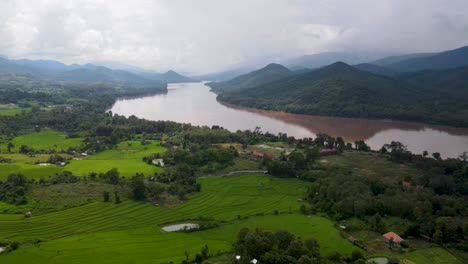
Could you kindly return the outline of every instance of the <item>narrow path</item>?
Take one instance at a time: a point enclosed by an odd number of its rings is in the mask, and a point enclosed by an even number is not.
[[[208,178],[219,177],[232,176],[240,174],[253,173],[266,174],[269,172],[266,170],[242,170],[240,171],[233,171],[223,174],[218,175],[206,176],[198,177],[199,179]]]

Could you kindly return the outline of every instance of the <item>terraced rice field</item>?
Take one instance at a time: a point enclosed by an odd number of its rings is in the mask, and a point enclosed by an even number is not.
[[[81,176],[86,176],[91,172],[104,173],[116,167],[122,176],[132,176],[138,173],[142,173],[146,175],[152,175],[156,172],[161,172],[162,168],[147,164],[142,161],[143,157],[148,156],[154,153],[161,153],[165,151],[165,148],[159,145],[158,141],[152,141],[148,144],[143,145],[138,141],[125,141],[117,145],[115,149],[103,151],[95,155],[89,156],[80,160],[73,160],[64,169],[71,172],[76,175]]]
[[[1,157],[10,159],[13,161],[10,163],[0,163],[0,180],[6,179],[10,174],[15,173],[21,173],[30,178],[39,179],[43,177],[46,178],[62,171],[62,168],[57,166],[39,166],[34,163],[41,162],[46,162],[49,156],[50,155],[39,155],[31,156],[20,154],[15,153],[13,154],[0,154]]]
[[[301,203],[296,200],[304,195],[306,186],[303,182],[291,179],[280,179],[263,176],[246,175],[235,177],[199,179],[202,185],[202,192],[196,195],[183,204],[171,209],[161,208],[145,203],[126,202],[119,204],[93,203],[58,212],[41,215],[35,215],[30,219],[22,220],[21,216],[15,217],[0,217],[0,240],[15,240],[23,242],[38,239],[45,241],[37,245],[25,246],[19,250],[9,254],[0,256],[0,261],[5,260],[9,263],[17,263],[34,258],[35,263],[113,263],[118,259],[122,263],[157,263],[183,260],[185,247],[194,255],[203,245],[208,244],[212,253],[228,251],[239,229],[243,227],[261,227],[268,230],[287,229],[303,237],[316,237],[321,244],[321,249],[324,254],[331,254],[333,248],[343,254],[349,254],[355,247],[342,238],[329,220],[316,216],[310,218],[297,214]],[[196,219],[200,217],[212,217],[224,223],[219,228],[190,233],[168,233],[161,230],[164,224],[182,222],[188,219]],[[273,215],[274,210],[283,212],[279,215]]]

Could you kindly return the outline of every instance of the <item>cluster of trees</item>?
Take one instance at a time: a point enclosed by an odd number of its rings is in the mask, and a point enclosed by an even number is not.
[[[5,182],[0,181],[0,201],[6,202],[11,204],[22,205],[27,204],[26,194],[28,190],[29,186],[29,181],[24,175],[20,174],[10,174]]]
[[[259,263],[313,263],[321,263],[321,257],[319,251],[319,244],[315,239],[311,238],[304,241],[295,237],[295,236],[287,231],[280,230],[274,233],[269,232],[258,229],[252,230],[244,228],[239,231],[237,236],[237,240],[233,245],[233,251],[238,258],[234,258],[233,263],[248,264],[254,259],[257,259]]]
[[[330,256],[327,259],[321,256],[319,251],[320,247],[318,242],[312,238],[305,240],[296,237],[288,231],[281,230],[273,233],[265,231],[259,229],[251,230],[247,228],[243,228],[238,233],[236,242],[233,245],[232,250],[235,255],[231,263],[242,264],[249,264],[254,258],[260,263],[270,264],[281,263],[297,263],[301,264],[330,263],[365,263],[365,259],[360,251],[353,252],[351,257],[343,258],[337,253]]]
[[[468,182],[468,164],[462,159],[450,159],[444,160],[415,155],[408,151],[405,146],[396,141],[382,147],[381,153],[385,153],[389,160],[415,168],[419,175],[405,176],[384,173],[376,175],[363,175],[345,167],[330,167],[325,166],[314,172],[317,176],[308,191],[308,199],[315,208],[323,211],[340,220],[356,217],[366,222],[368,229],[382,233],[387,231],[385,217],[394,216],[408,220],[411,224],[405,232],[405,236],[412,236],[427,235],[433,237],[436,242],[444,243],[464,241],[468,234],[466,198]]]
[[[229,148],[225,148],[220,146],[216,146],[201,144],[191,144],[185,148],[168,149],[163,156],[165,164],[174,166],[182,164],[185,164],[190,167],[195,171],[200,171],[208,173],[222,169],[233,164],[234,160],[238,155],[237,150],[231,147]]]

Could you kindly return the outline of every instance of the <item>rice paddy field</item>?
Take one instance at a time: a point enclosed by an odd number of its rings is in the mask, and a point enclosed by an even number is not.
[[[281,229],[286,229],[303,238],[313,237],[319,240],[322,254],[328,255],[335,251],[347,256],[357,248],[340,236],[332,221],[319,216],[305,216],[298,213],[303,202],[298,199],[303,197],[307,186],[300,180],[271,178],[266,176],[245,175],[232,177],[206,178],[199,180],[202,185],[202,192],[192,197],[186,202],[174,208],[164,208],[146,203],[137,203],[129,201],[119,204],[104,203],[96,202],[57,212],[33,215],[30,219],[23,219],[21,215],[0,215],[0,241],[7,240],[21,241],[23,247],[11,253],[0,255],[0,263],[23,263],[34,259],[34,263],[117,263],[163,263],[171,261],[178,262],[184,259],[184,253],[186,249],[194,256],[204,244],[208,245],[212,254],[221,253],[229,251],[238,231],[243,227],[260,228],[273,231]],[[160,228],[168,224],[200,219],[200,217],[214,219],[221,224],[216,228],[189,233],[175,232],[164,232]],[[42,243],[31,242],[39,239]]]
[[[118,169],[119,173],[124,176],[133,176],[137,172],[146,175],[152,175],[156,172],[161,172],[162,168],[147,164],[142,161],[143,157],[156,153],[161,153],[165,151],[165,148],[161,146],[158,141],[151,141],[147,144],[143,145],[138,141],[125,141],[118,144],[115,149],[108,150],[78,160],[72,160],[64,169],[71,172],[75,175],[82,176],[86,176],[91,172],[104,173],[114,168]]]
[[[15,173],[21,173],[30,178],[36,179],[45,178],[60,172],[64,169],[58,166],[40,166],[35,163],[41,162],[45,162],[49,159],[49,155],[40,154],[32,156],[15,153],[11,154],[0,154],[1,157],[11,159],[12,163],[0,163],[0,180],[6,179],[10,174]]]
[[[13,152],[18,152],[21,145],[25,145],[36,150],[42,150],[49,151],[47,150],[65,151],[69,148],[75,147],[79,147],[84,139],[80,138],[67,138],[65,134],[52,130],[47,130],[19,136],[12,139],[11,142],[15,145],[12,149]],[[6,144],[1,144],[0,149],[4,152],[6,152],[7,148]]]
[[[88,176],[91,172],[104,173],[114,168],[116,168],[122,176],[132,176],[138,172],[147,175],[152,175],[156,172],[160,172],[164,169],[143,162],[142,158],[151,154],[164,152],[165,148],[161,146],[158,141],[150,141],[144,145],[139,141],[126,141],[117,145],[115,149],[106,150],[95,155],[91,155],[84,157],[74,158],[70,160],[69,164],[63,167],[54,165],[44,166],[37,165],[37,163],[46,163],[50,155],[44,154],[37,154],[32,156],[18,153],[0,153],[0,157],[13,160],[9,163],[0,163],[0,180],[5,179],[12,173],[21,173],[30,178],[36,179],[47,178],[63,171],[69,171],[78,176]],[[14,152],[21,145],[25,144],[35,149],[68,149],[68,147],[75,147],[81,145],[82,139],[80,138],[67,139],[64,134],[54,131],[44,131],[25,135],[12,139],[15,146]],[[6,149],[6,143],[0,149]],[[69,155],[61,154],[63,156],[72,158]]]

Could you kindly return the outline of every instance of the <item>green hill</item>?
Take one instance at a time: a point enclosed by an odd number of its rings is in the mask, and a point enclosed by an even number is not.
[[[239,76],[228,81],[220,82],[213,82],[206,84],[209,86],[215,91],[225,91],[232,90],[249,88],[268,83],[279,80],[286,77],[293,75],[294,73],[287,68],[279,64],[272,63],[261,69]]]
[[[335,116],[408,120],[448,124],[460,126],[468,126],[468,115],[467,108],[468,91],[467,68],[442,71],[407,74],[392,78],[374,74],[357,69],[342,62],[338,62],[318,70],[284,78],[278,81],[245,89],[224,92],[219,95],[218,99],[225,102],[250,107],[304,114]]]
[[[159,75],[157,79],[164,81],[168,83],[174,83],[193,82],[197,82],[197,80],[182,75],[172,70],[170,70],[163,74]]]
[[[408,98],[416,96],[417,92],[406,89],[393,80],[356,69],[342,62],[338,62],[321,69],[303,74],[286,78],[276,82],[258,86],[250,89],[246,89],[223,93],[219,97],[220,101],[252,107],[297,113],[340,116],[381,117],[389,117],[388,111],[394,112],[398,111],[403,116],[411,102]]]

